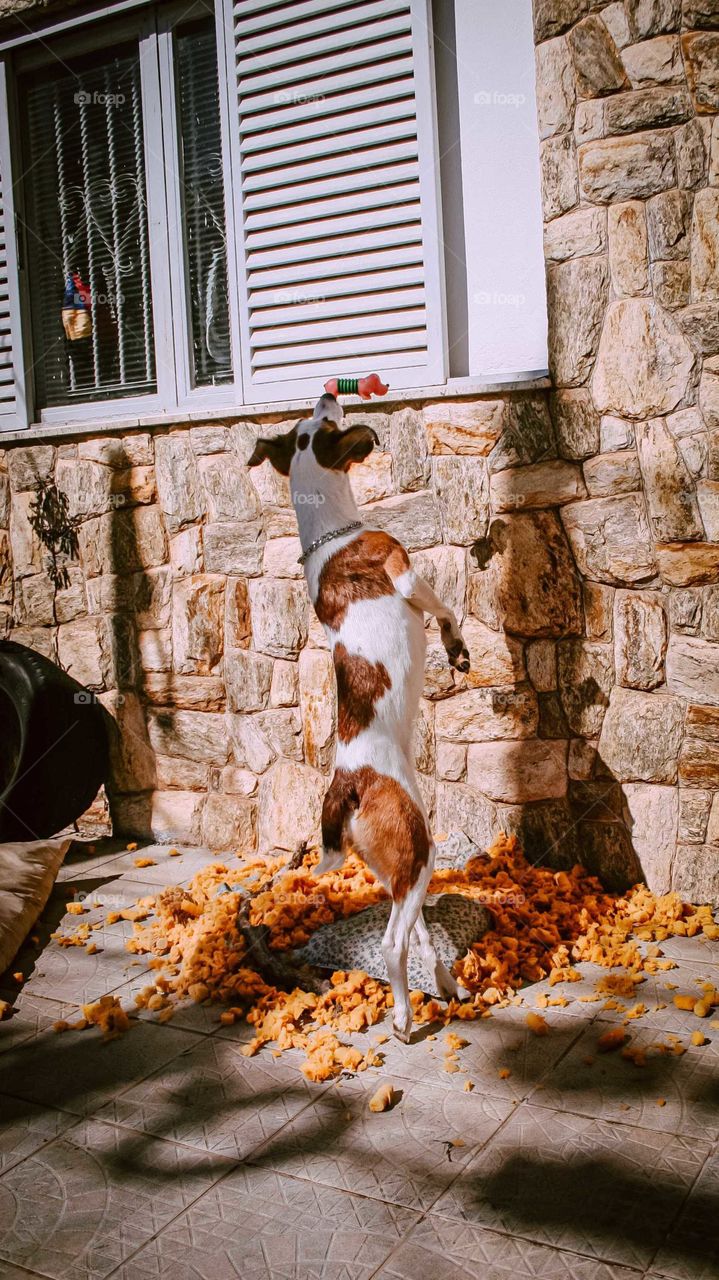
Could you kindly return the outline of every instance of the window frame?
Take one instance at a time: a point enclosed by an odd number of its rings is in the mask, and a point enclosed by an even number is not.
[[[112,427],[114,422],[137,418],[180,421],[190,415],[221,408],[237,397],[236,334],[238,330],[236,298],[228,272],[228,299],[233,361],[233,381],[213,387],[192,386],[192,346],[181,186],[180,127],[175,81],[173,33],[177,27],[198,17],[217,17],[211,0],[178,1],[163,9],[150,3],[138,14],[109,18],[100,27],[95,23],[79,26],[48,43],[44,41],[17,50],[11,64],[8,91],[15,123],[10,142],[19,259],[18,325],[22,330],[22,363],[25,392],[25,419],[30,429],[96,422]],[[33,374],[35,360],[30,322],[29,276],[26,265],[31,247],[32,229],[28,222],[23,186],[26,151],[19,123],[18,82],[24,74],[46,70],[65,56],[72,59],[121,43],[136,44],[140,69],[151,293],[157,389],[153,392],[37,408]],[[227,219],[227,182],[224,178],[225,210]],[[228,245],[235,239],[228,227]],[[223,65],[218,47],[218,72]],[[219,75],[221,113],[223,94]],[[223,167],[225,163],[225,140],[223,135]]]
[[[10,274],[15,244],[8,245],[13,353],[18,376],[15,387],[17,410],[8,427],[0,420],[0,444],[5,440],[127,428],[216,419],[237,414],[303,410],[311,403],[306,376],[269,384],[265,401],[243,382],[248,362],[246,299],[241,245],[242,199],[235,96],[234,37],[231,0],[170,0],[115,0],[104,7],[54,16],[0,40],[0,102],[5,81],[8,118],[0,121],[0,153],[10,180],[16,225],[16,273]],[[33,356],[27,270],[28,239],[23,198],[22,150],[17,95],[18,75],[50,65],[63,51],[74,58],[114,43],[120,34],[126,42],[136,42],[140,62],[157,392],[36,409],[34,401]],[[180,126],[175,77],[173,33],[183,22],[214,14],[215,24],[227,255],[228,303],[233,379],[215,386],[192,387],[193,352],[186,241],[183,222],[180,165]],[[427,17],[419,36],[418,56],[430,62],[431,99],[419,140],[426,158],[433,154],[435,184],[427,202],[430,233],[437,238],[437,262],[425,267],[440,287],[428,289],[428,328],[442,333],[443,374],[424,386],[394,378],[392,389],[400,400],[459,397],[549,386],[547,368],[509,372],[500,376],[453,374],[450,363],[442,224],[443,174],[439,167],[439,139],[432,0],[410,0],[415,15],[425,6]]]

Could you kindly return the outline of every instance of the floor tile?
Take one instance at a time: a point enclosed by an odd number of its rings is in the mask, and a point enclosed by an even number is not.
[[[0,1258],[33,1267],[49,1277],[82,1280],[106,1276],[231,1168],[230,1162],[94,1121],[83,1121],[50,1145],[31,1156],[0,1178]]]
[[[658,944],[665,957],[678,960],[701,965],[708,964],[719,967],[719,940],[711,940],[702,935],[691,938],[678,936],[667,939]]]
[[[23,990],[15,995],[12,1015],[0,1022],[0,1054],[9,1049],[15,1048],[21,1043],[39,1035],[51,1026],[53,1022],[77,1016],[77,1005],[36,996]]]
[[[197,1043],[197,1037],[189,1033],[162,1026],[134,1022],[127,1033],[107,1043],[95,1028],[77,1032],[69,1031],[59,1035],[52,1031],[52,1023],[42,1017],[40,1033],[24,1041],[0,1056],[0,1092],[48,1105],[54,1105],[79,1115],[90,1114],[110,1098],[143,1079]]]
[[[553,1111],[525,1103],[461,1174],[435,1206],[436,1213],[634,1268],[646,1268],[670,1228],[709,1152],[707,1142]]]
[[[367,1280],[416,1221],[416,1215],[405,1209],[255,1168],[239,1168],[208,1192],[120,1270],[117,1280],[255,1280],[359,1280]]]
[[[418,1209],[427,1209],[446,1188],[474,1152],[493,1135],[513,1108],[506,1100],[446,1091],[432,1086],[394,1080],[401,1097],[393,1109],[379,1114],[369,1111],[368,1103],[379,1082],[374,1080],[364,1089],[359,1079],[348,1086],[334,1086],[250,1158],[253,1163],[311,1181]]]
[[[377,1280],[536,1280],[639,1280],[642,1273],[574,1253],[558,1250],[533,1242],[430,1214],[415,1228],[378,1273]]]
[[[101,870],[110,860],[115,860],[122,855],[126,848],[126,840],[119,838],[108,838],[94,842],[74,841],[69,850],[59,871],[56,882],[58,885],[71,882],[75,879],[81,880],[101,875]],[[90,846],[95,851],[90,853]]]
[[[101,1116],[127,1126],[236,1158],[242,1158],[281,1128],[317,1096],[317,1087],[308,1084],[295,1066],[286,1066],[266,1054],[248,1059],[230,1042],[208,1037],[194,1040],[194,1048],[103,1108]]]
[[[564,1053],[580,1035],[585,1024],[578,1018],[554,1018],[547,1035],[538,1036],[527,1027],[522,1010],[498,1010],[492,1017],[471,1022],[453,1021],[449,1026],[436,1029],[436,1039],[430,1040],[417,1028],[411,1045],[404,1045],[390,1034],[387,1041],[379,1047],[385,1058],[385,1071],[389,1075],[433,1084],[444,1089],[461,1092],[470,1079],[476,1091],[511,1100],[520,1100]],[[457,1052],[456,1062],[459,1070],[451,1074],[445,1070],[448,1033],[467,1040],[468,1044]]]
[[[707,1046],[692,1046],[687,1035],[681,1036],[687,1051],[681,1056],[652,1053],[655,1044],[669,1044],[668,1033],[634,1022],[624,1028],[630,1036],[627,1048],[649,1050],[645,1066],[636,1066],[617,1051],[602,1053],[598,1051],[598,1038],[609,1024],[599,1021],[586,1029],[557,1067],[550,1071],[531,1096],[532,1102],[563,1112],[567,1111],[656,1130],[712,1140],[719,1132],[719,1033],[707,1032],[714,1039]]]
[[[186,848],[177,845],[179,856],[170,856],[168,845],[145,845],[133,851],[124,851],[111,860],[102,863],[102,872],[116,877],[127,876],[141,880],[145,883],[159,885],[163,887],[174,884],[186,883],[208,864],[217,863],[231,868],[233,864],[239,867],[240,863],[236,856],[230,853],[224,855],[212,853],[209,849]],[[136,868],[136,860],[153,859],[153,865],[140,868]]]
[[[6,1096],[0,1096],[0,1175],[52,1140],[76,1122],[76,1118],[70,1114]]]
[[[665,1244],[653,1260],[652,1271],[675,1280],[715,1280],[719,1270],[719,1150],[715,1150],[707,1161]]]

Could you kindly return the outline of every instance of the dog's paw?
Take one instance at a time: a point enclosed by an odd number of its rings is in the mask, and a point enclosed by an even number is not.
[[[470,654],[464,642],[460,640],[450,646],[447,650],[450,666],[462,673],[467,673],[470,669]]]

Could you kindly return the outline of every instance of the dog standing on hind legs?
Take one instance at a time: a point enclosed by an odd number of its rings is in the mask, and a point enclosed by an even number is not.
[[[440,992],[446,999],[460,994],[455,980],[436,954],[421,910],[433,869],[435,850],[412,760],[412,730],[423,684],[426,643],[424,613],[436,617],[450,664],[461,672],[469,671],[469,655],[454,614],[412,568],[406,550],[393,536],[362,524],[347,475],[352,464],[365,460],[378,440],[370,425],[355,425],[342,430],[343,411],[333,395],[324,394],[312,414],[283,435],[258,439],[248,466],[257,466],[267,459],[277,471],[288,477],[303,551],[301,558],[312,603],[327,635],[335,666],[338,700],[338,736],[334,775],[324,801],[322,818],[323,854],[315,874],[339,868],[351,843],[392,897],[391,913],[382,948],[393,993],[395,1034],[407,1043],[413,1022],[406,969],[410,941],[416,942]]]

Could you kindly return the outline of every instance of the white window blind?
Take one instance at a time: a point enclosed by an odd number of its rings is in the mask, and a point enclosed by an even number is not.
[[[9,115],[5,65],[0,62],[0,430],[11,430],[27,426],[24,405],[18,294],[18,272],[15,245],[15,223],[10,161]]]
[[[431,62],[427,0],[233,0],[223,0],[225,22],[231,26],[229,79],[236,87],[231,120],[238,227],[245,403],[313,394],[326,377],[378,369],[395,388],[443,382],[445,376],[444,341]]]

